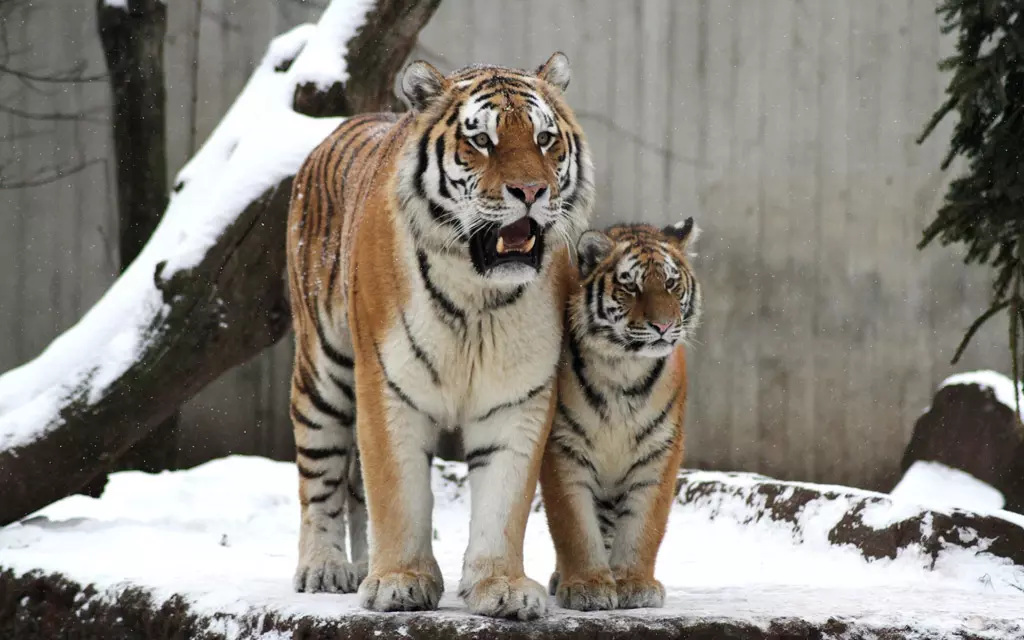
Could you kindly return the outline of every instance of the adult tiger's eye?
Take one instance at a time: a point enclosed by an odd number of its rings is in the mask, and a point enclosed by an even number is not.
[[[537,144],[541,147],[546,147],[553,139],[553,135],[549,132],[543,131],[538,134],[537,139]]]
[[[670,290],[674,288],[676,288],[675,287],[677,283],[677,279],[675,278],[668,278],[670,279],[666,279],[665,284],[666,289]]]
[[[490,147],[491,141],[487,133],[480,133],[473,136],[472,141],[476,146],[481,148],[485,148]]]

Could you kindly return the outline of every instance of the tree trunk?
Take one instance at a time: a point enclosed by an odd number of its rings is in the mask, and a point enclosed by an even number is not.
[[[167,7],[162,0],[128,0],[125,8],[112,7],[103,0],[97,0],[97,12],[100,37],[108,67],[113,100],[113,130],[118,199],[120,264],[122,273],[138,255],[156,228],[168,202],[166,135],[166,98],[163,57]],[[114,470],[137,469],[150,472],[176,468],[178,441],[178,415],[175,411],[151,433],[129,449],[115,464]],[[95,496],[105,482],[102,473],[96,481],[85,492]]]
[[[163,303],[147,306],[151,300],[138,300],[144,329],[135,358],[113,379],[94,380],[100,356],[91,351],[62,382],[47,382],[52,363],[62,361],[77,340],[58,339],[39,359],[0,378],[0,526],[13,522],[54,501],[77,492],[218,375],[253,356],[282,337],[289,327],[290,317],[285,295],[285,229],[291,180],[289,176],[246,207],[218,236],[196,265],[177,272],[164,261],[157,264],[152,277]],[[312,90],[296,71],[295,111],[303,112],[314,103],[318,114],[349,115],[352,104],[368,110],[388,107],[383,98],[389,94],[405,55],[441,0],[378,0],[354,35],[346,32],[344,19],[322,33],[344,32],[348,83]],[[237,127],[228,128],[221,138],[233,142],[227,160],[220,160],[218,147],[211,156],[200,149],[203,175],[210,179],[210,166],[222,166],[227,174],[234,149],[244,145],[247,135],[265,144],[269,126],[242,128],[242,140],[232,138]],[[300,68],[304,61],[298,29],[271,43],[271,53],[295,49],[295,66]],[[284,112],[276,117],[289,123],[301,117],[275,106],[257,93],[243,95]],[[387,55],[375,57],[373,67],[356,62],[381,43],[387,44]],[[280,78],[261,66],[250,81],[276,87],[266,74]],[[55,413],[40,416],[37,408],[58,397]],[[292,59],[277,61],[272,72],[288,73]],[[325,16],[347,10],[340,0],[333,0]],[[161,243],[145,248],[149,255],[165,256]],[[18,405],[10,399],[28,388],[31,396]],[[309,136],[310,126],[299,122],[297,132]],[[139,273],[140,259],[122,278]],[[163,224],[192,219],[169,215]],[[153,241],[169,239],[162,226]],[[176,199],[191,193],[188,183]],[[112,306],[106,295],[97,305]],[[272,168],[279,172],[280,156]],[[123,349],[124,340],[111,343]]]

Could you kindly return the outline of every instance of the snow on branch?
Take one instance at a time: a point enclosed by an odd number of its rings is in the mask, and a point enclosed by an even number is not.
[[[163,220],[140,255],[93,308],[76,325],[57,338],[40,356],[0,377],[0,448],[19,448],[63,423],[58,409],[72,396],[90,403],[99,399],[108,385],[123,374],[153,336],[150,329],[167,311],[159,285],[179,271],[196,266],[220,235],[248,204],[295,172],[308,153],[339,124],[340,119],[316,119],[296,114],[290,107],[295,81],[290,75],[275,70],[317,39],[317,27],[305,24],[275,39],[251,79],[207,142],[178,175],[174,193]]]

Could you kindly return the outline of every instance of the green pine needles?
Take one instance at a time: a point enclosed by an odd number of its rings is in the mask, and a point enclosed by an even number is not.
[[[943,118],[955,110],[960,117],[954,128],[949,150],[941,165],[944,170],[959,156],[967,161],[967,171],[951,183],[935,219],[925,229],[919,250],[938,238],[943,245],[962,242],[967,248],[965,263],[990,264],[995,272],[992,305],[970,325],[953,358],[954,365],[960,358],[974,334],[988,320],[1004,310],[1010,314],[1009,344],[1015,385],[1019,385],[1021,376],[1021,332],[1024,327],[1024,2],[1020,0],[943,0],[937,10],[944,20],[943,33],[957,32],[956,54],[940,62],[939,69],[954,72],[946,91],[948,97],[931,119],[917,142],[922,142]]]

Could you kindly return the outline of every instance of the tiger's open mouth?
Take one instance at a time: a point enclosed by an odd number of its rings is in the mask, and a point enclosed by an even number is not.
[[[531,218],[524,217],[511,224],[501,227],[494,225],[485,226],[470,237],[470,254],[473,263],[478,272],[484,275],[496,267],[511,263],[527,265],[539,271],[543,257],[544,243],[539,224]]]

